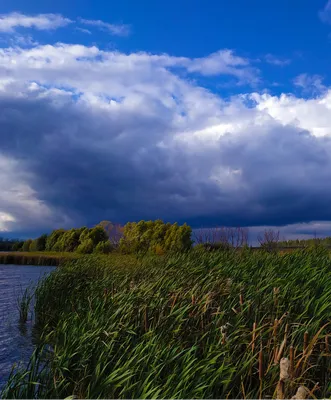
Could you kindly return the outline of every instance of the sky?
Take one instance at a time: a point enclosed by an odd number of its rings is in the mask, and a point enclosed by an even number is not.
[[[267,227],[280,230],[284,239],[331,235],[331,0],[281,0],[191,1],[185,0],[151,1],[50,0],[0,0],[0,236],[31,237],[59,228],[92,226],[102,220],[124,223],[144,219],[162,219],[169,222],[188,223],[194,228],[222,226],[245,226],[255,233]]]

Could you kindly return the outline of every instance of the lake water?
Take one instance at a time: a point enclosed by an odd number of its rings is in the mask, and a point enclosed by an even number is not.
[[[38,281],[49,274],[56,267],[27,266],[9,265],[0,265],[0,389],[6,381],[10,373],[14,363],[23,362],[27,362],[29,359],[34,347],[32,337],[33,319],[29,312],[28,322],[24,324],[19,324],[19,312],[17,304],[17,300],[21,295],[23,290],[29,287],[35,287]],[[31,304],[31,312],[34,305]]]

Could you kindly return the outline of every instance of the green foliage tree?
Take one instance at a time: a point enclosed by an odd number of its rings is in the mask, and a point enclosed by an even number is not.
[[[77,252],[83,254],[91,254],[93,251],[94,247],[92,239],[88,238],[85,238],[80,244],[77,249]]]
[[[36,251],[45,251],[47,239],[48,238],[47,234],[44,234],[42,235],[36,239]]]
[[[98,244],[98,243],[108,241],[108,236],[104,228],[100,226],[95,226],[94,228],[88,229],[87,228],[82,231],[80,237],[80,243],[83,244],[87,240],[91,240],[93,246],[93,250]]]
[[[144,253],[151,252],[159,254],[163,254],[164,252],[183,251],[190,249],[192,244],[191,237],[192,229],[186,224],[179,226],[176,222],[175,224],[165,223],[161,220],[157,220],[155,221],[140,221],[137,223],[129,223],[124,226],[123,237],[120,241],[120,250],[125,253]]]
[[[14,243],[12,247],[12,251],[21,251],[24,243],[24,241],[18,241]]]
[[[95,226],[94,228],[90,229],[88,237],[92,240],[94,247],[96,247],[100,242],[104,242],[108,240],[108,236],[104,228],[100,226]]]
[[[52,232],[48,237],[46,241],[45,251],[61,251],[61,240],[62,234],[63,236],[66,231],[63,229],[59,229],[52,231]]]
[[[97,254],[107,254],[111,252],[113,248],[112,247],[112,246],[108,239],[107,241],[99,242],[95,248],[93,252]]]
[[[35,239],[31,241],[29,246],[29,250],[28,251],[32,252],[36,252],[37,250],[37,239]]]
[[[76,251],[80,243],[80,238],[81,234],[86,228],[84,227],[82,228],[74,229],[74,228],[67,231],[60,237],[57,243],[57,247],[58,247],[60,251],[68,252],[72,252]]]
[[[29,239],[25,241],[22,247],[22,251],[26,252],[30,251],[30,246],[32,242],[32,239]]]

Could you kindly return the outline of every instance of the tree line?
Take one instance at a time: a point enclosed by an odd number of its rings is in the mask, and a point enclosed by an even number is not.
[[[49,235],[44,234],[37,238],[24,241],[0,239],[0,251],[11,251],[38,252],[42,251],[53,252],[75,252],[85,254],[118,252],[126,254],[137,253],[152,253],[161,255],[170,252],[181,252],[189,250],[193,244],[197,248],[202,248],[209,251],[218,251],[248,247],[249,228],[233,227],[222,227],[202,229],[197,229],[192,233],[191,227],[186,224],[181,225],[165,223],[161,220],[147,221],[142,220],[138,222],[129,222],[123,226],[106,221],[102,221],[92,228],[83,227],[66,230],[62,229],[53,230]],[[258,242],[261,248],[269,251],[289,247],[308,247],[314,245],[323,245],[331,248],[331,237],[302,240],[286,240],[280,241],[280,232],[269,229],[258,236]]]
[[[83,227],[70,229],[71,230],[59,229],[53,230],[49,235],[44,234],[35,239],[29,239],[25,241],[18,241],[12,246],[11,250],[15,251],[32,252],[75,252],[83,254],[100,253],[104,254],[116,251],[127,254],[136,253],[152,253],[161,255],[171,251],[184,251],[190,249],[192,245],[191,237],[192,229],[187,224],[182,225],[165,223],[161,220],[149,221],[130,222],[123,226],[117,225],[107,221],[103,221],[92,228]]]
[[[302,240],[298,239],[279,241],[278,245],[282,247],[309,247],[319,245],[327,247],[331,247],[331,237],[326,237],[324,238],[318,238],[304,239]]]
[[[16,239],[11,239],[0,237],[0,251],[10,251],[12,250],[14,245],[20,240]]]

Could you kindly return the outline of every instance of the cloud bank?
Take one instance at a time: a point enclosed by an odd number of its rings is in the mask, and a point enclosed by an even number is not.
[[[26,49],[18,46],[0,49],[0,182],[2,190],[0,197],[0,230],[15,232],[34,232],[85,224],[90,225],[106,219],[122,223],[131,220],[160,218],[171,221],[186,222],[195,226],[237,225],[250,226],[299,224],[331,219],[329,182],[331,177],[331,91],[327,89],[309,99],[287,94],[278,96],[252,91],[226,99],[199,84],[199,77],[218,76],[252,84],[260,79],[260,73],[250,61],[227,49],[199,58],[177,57],[166,54],[108,52],[93,46],[59,43],[54,45],[33,45]]]

